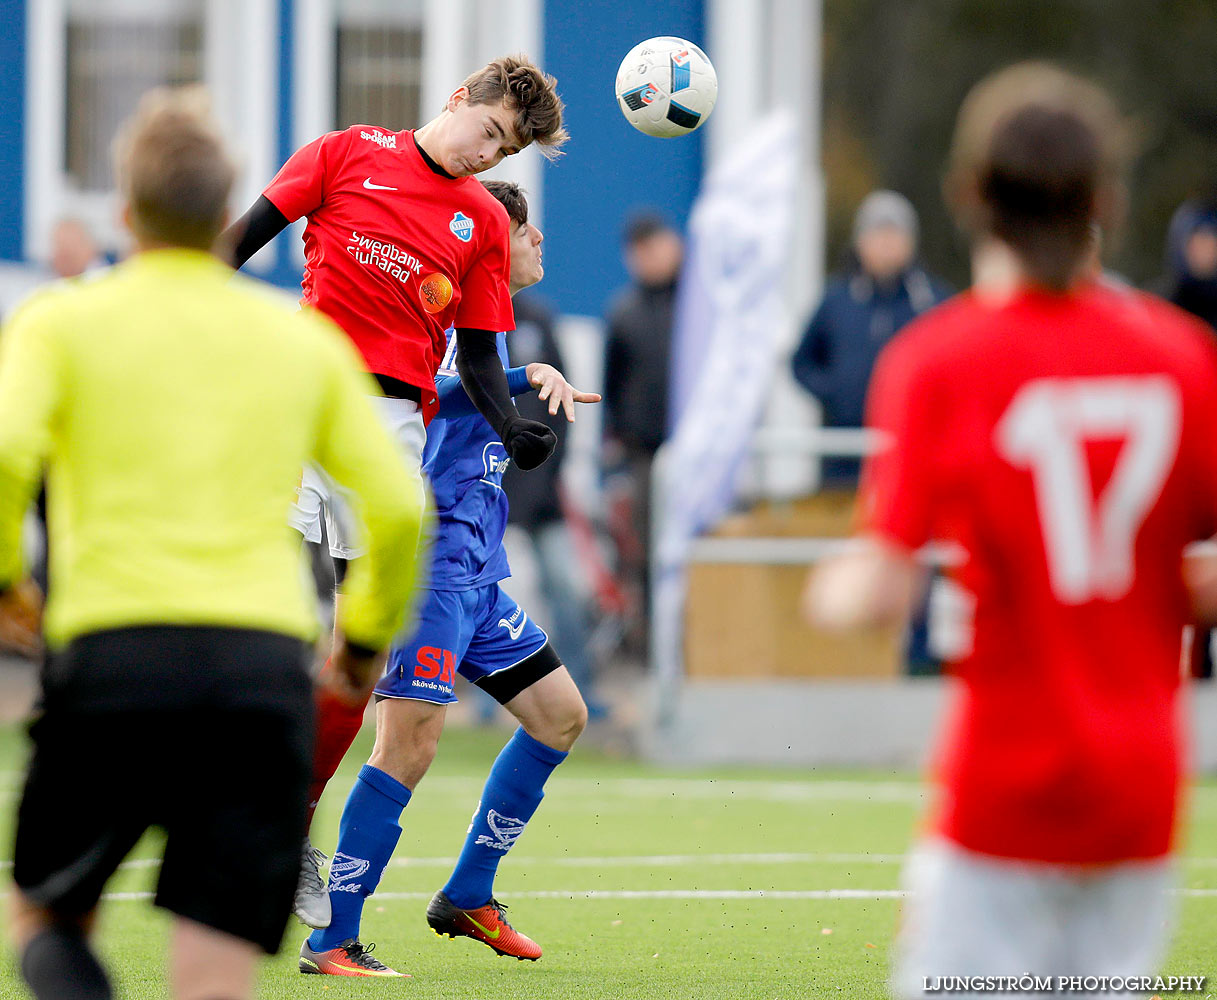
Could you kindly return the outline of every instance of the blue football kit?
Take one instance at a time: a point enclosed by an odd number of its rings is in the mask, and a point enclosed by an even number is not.
[[[413,637],[392,649],[383,675],[375,690],[380,698],[418,700],[444,705],[457,701],[452,688],[456,672],[478,684],[535,656],[547,646],[548,636],[498,584],[510,575],[503,544],[509,505],[501,480],[509,460],[503,444],[466,395],[455,369],[455,336],[449,331],[448,349],[436,379],[441,408],[429,428],[422,464],[431,481],[436,511],[431,574]],[[496,869],[540,805],[548,777],[568,754],[535,740],[521,726],[500,752],[489,774],[453,872],[428,909],[428,922],[438,931],[453,933],[453,926],[438,922],[432,910],[440,904],[447,919],[463,919],[472,908],[499,907],[492,897]],[[329,927],[312,932],[302,949],[301,971],[319,971],[326,954],[364,955],[358,940],[364,901],[374,892],[401,835],[400,818],[413,792],[387,773],[367,763],[360,771],[345,805],[328,885],[332,915]],[[531,390],[524,367],[506,371],[513,397]],[[539,958],[539,947],[532,955],[506,950],[497,930],[479,939],[501,953]],[[499,333],[498,352],[507,366],[505,337]],[[554,656],[542,671],[560,665]],[[475,909],[482,921],[490,919],[482,909]]]
[[[474,683],[517,665],[539,651],[548,642],[547,635],[498,584],[511,574],[502,542],[508,519],[508,500],[501,481],[510,459],[501,441],[462,390],[454,362],[455,340],[450,330],[448,348],[436,382],[441,408],[428,430],[422,465],[432,484],[437,528],[432,543],[431,575],[420,609],[417,631],[405,644],[393,647],[376,693],[378,697],[408,698],[446,704],[458,701],[452,689],[456,672]],[[509,388],[514,396],[530,390],[524,368],[508,370]],[[499,333],[498,349],[506,367],[505,336]]]

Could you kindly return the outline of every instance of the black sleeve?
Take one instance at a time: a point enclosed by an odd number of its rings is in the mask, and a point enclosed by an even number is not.
[[[468,328],[456,329],[457,344],[456,365],[465,391],[475,406],[499,436],[503,439],[505,427],[510,418],[519,416],[511,396],[502,362],[497,350],[497,335],[493,332]]]
[[[247,212],[224,232],[220,239],[220,245],[232,247],[230,261],[235,268],[239,268],[257,252],[289,225],[288,220],[266,196],[262,194]]]
[[[499,436],[514,464],[524,472],[538,467],[551,455],[556,445],[556,438],[552,430],[544,424],[520,416],[512,400],[502,362],[498,354],[495,332],[460,327],[456,332],[457,342],[456,362],[462,385],[471,401]]]

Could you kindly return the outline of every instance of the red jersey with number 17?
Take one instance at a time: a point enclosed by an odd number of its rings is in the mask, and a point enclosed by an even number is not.
[[[940,749],[937,831],[966,848],[989,855],[1061,863],[1093,864],[1162,856],[1172,845],[1183,742],[1179,702],[1181,633],[1190,609],[1180,570],[1185,545],[1217,533],[1217,362],[1210,330],[1173,307],[1138,293],[1092,284],[1068,296],[1025,290],[998,306],[964,294],[907,327],[881,355],[870,390],[868,421],[891,441],[868,465],[863,484],[863,524],[908,550],[938,538],[961,550],[962,562],[953,574],[973,609],[971,648],[955,666],[961,682]]]
[[[514,320],[509,290],[508,216],[502,206],[474,177],[452,178],[434,172],[420,153],[412,131],[395,132],[367,125],[357,125],[324,135],[293,153],[263,193],[290,222],[307,215],[303,301],[333,319],[359,348],[370,372],[398,379],[423,390],[423,410],[428,419],[435,410],[434,374],[446,350],[445,330],[454,326],[494,331],[513,330]]]

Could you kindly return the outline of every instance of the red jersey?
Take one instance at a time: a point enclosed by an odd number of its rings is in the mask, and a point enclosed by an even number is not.
[[[428,420],[436,408],[434,376],[446,348],[445,329],[456,326],[500,332],[515,328],[509,289],[508,214],[474,177],[452,179],[434,172],[420,154],[412,131],[394,132],[368,125],[355,125],[343,131],[329,133],[301,148],[287,161],[263,193],[290,222],[306,215],[303,302],[327,314],[351,337],[372,373],[393,377],[423,390],[423,410]]]
[[[882,353],[871,385],[868,421],[889,436],[889,446],[869,463],[863,479],[863,525],[910,550],[934,538],[958,545],[965,559],[951,574],[975,598],[972,649],[954,667],[962,681],[937,757],[942,798],[935,818],[938,832],[971,850],[1004,857],[1082,864],[1161,856],[1171,848],[1183,744],[1179,700],[1181,632],[1190,609],[1180,569],[1184,546],[1217,532],[1217,361],[1209,329],[1173,307],[1138,293],[1090,285],[1067,297],[1026,289],[998,308],[963,294],[909,326]]]

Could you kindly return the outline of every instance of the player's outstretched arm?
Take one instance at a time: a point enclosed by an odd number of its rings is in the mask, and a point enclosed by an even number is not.
[[[541,363],[532,363],[526,366],[508,369],[506,373],[509,391],[514,398],[536,389],[541,400],[549,400],[551,414],[557,414],[559,407],[563,408],[568,421],[575,422],[573,403],[596,403],[601,401],[601,394],[582,392],[575,389],[555,367]],[[437,395],[439,400],[438,418],[449,419],[471,415],[478,412],[457,376],[447,376],[436,378]]]
[[[556,435],[545,424],[522,417],[515,408],[502,364],[497,352],[496,334],[489,331],[461,328],[456,331],[458,345],[457,366],[465,390],[473,404],[499,436],[514,464],[524,472],[538,467],[552,454],[556,444]]]
[[[233,267],[238,269],[256,253],[289,225],[289,220],[265,195],[261,195],[249,210],[221,235],[218,246],[231,249],[228,258]]]
[[[601,394],[584,392],[573,387],[556,367],[542,363],[531,363],[525,367],[529,384],[538,390],[538,398],[549,403],[548,410],[551,415],[556,415],[561,407],[568,422],[575,422],[575,403],[591,404],[600,402],[602,398]]]
[[[479,412],[470,399],[459,376],[454,375],[436,377],[436,387],[439,404],[437,419],[451,419],[474,415]],[[506,376],[510,394],[514,398],[532,391],[525,366],[506,370]]]
[[[856,538],[857,548],[825,561],[814,569],[808,577],[802,600],[803,615],[810,625],[833,630],[844,630],[872,627],[905,621],[910,613],[922,575],[910,553],[874,535]]]

